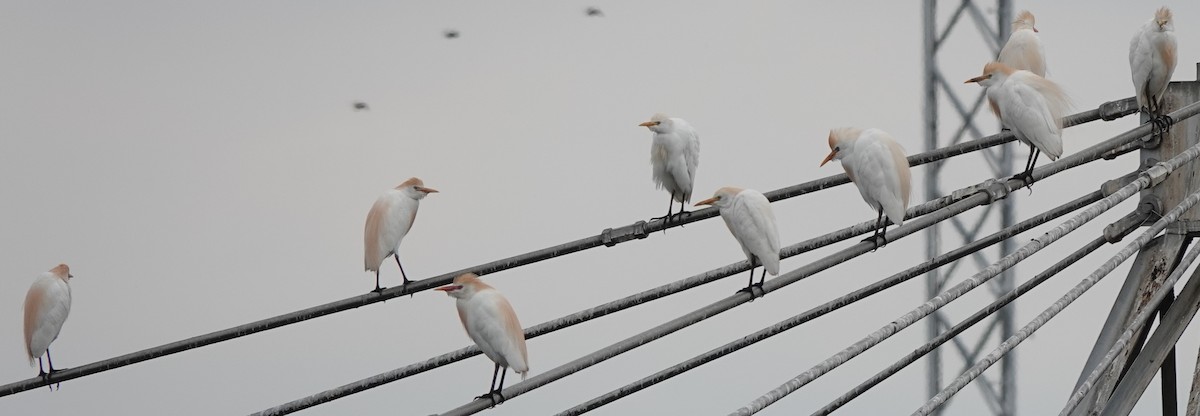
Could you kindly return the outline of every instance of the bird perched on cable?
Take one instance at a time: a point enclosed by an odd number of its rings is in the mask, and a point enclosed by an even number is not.
[[[26,350],[30,365],[36,357],[39,367],[39,376],[48,379],[49,375],[55,372],[49,350],[49,345],[57,338],[70,311],[71,303],[71,294],[69,279],[73,277],[66,264],[60,264],[47,272],[42,273],[33,283],[27,293],[24,306],[24,337]],[[44,353],[49,364],[49,372],[44,369],[41,357]]]
[[[1030,154],[1024,171],[1013,177],[1022,179],[1027,184],[1032,184],[1032,171],[1040,154],[1045,153],[1051,160],[1055,160],[1063,154],[1063,145],[1061,135],[1061,119],[1070,106],[1070,99],[1057,84],[1026,70],[1016,70],[1000,62],[992,62],[985,65],[983,75],[967,80],[966,83],[977,83],[986,89],[987,96],[997,104],[998,116],[1004,126],[1011,130],[1017,139],[1031,146]]]
[[[1042,77],[1046,76],[1045,52],[1035,25],[1035,18],[1031,12],[1024,10],[1017,15],[1011,25],[1011,34],[998,56],[997,61],[1017,70],[1027,70]],[[1000,114],[995,102],[989,98],[989,104],[994,114]]]
[[[1177,61],[1177,42],[1173,32],[1174,28],[1172,12],[1164,6],[1157,10],[1153,19],[1143,25],[1133,37],[1130,44],[1129,59],[1133,81],[1139,108],[1146,113],[1161,130],[1165,130],[1171,123],[1164,118],[1160,108],[1166,89],[1175,69]]]
[[[393,189],[386,192],[379,197],[370,210],[366,220],[364,236],[365,250],[365,270],[375,272],[376,282],[374,292],[380,292],[384,289],[379,285],[379,272],[382,262],[389,256],[393,256],[402,273],[403,285],[410,282],[405,273],[398,257],[398,248],[401,242],[412,226],[419,207],[420,200],[429,194],[439,192],[434,189],[425,187],[420,179],[412,177]]]
[[[751,291],[754,286],[761,286],[765,281],[766,274],[779,275],[780,248],[776,219],[768,199],[758,191],[733,187],[724,187],[717,190],[711,198],[699,202],[694,206],[709,205],[716,206],[728,228],[738,242],[751,265],[749,284],[743,291]],[[758,284],[753,283],[754,270],[757,265],[762,265],[764,269]]]
[[[524,379],[529,371],[526,343],[523,330],[511,305],[501,293],[491,286],[483,282],[474,273],[467,273],[454,278],[453,284],[435,289],[446,292],[448,296],[455,298],[459,318],[468,335],[479,347],[484,354],[495,363],[493,378],[487,394],[475,398],[491,398],[493,406],[497,403],[496,396],[503,402],[504,398],[502,393],[505,375],[510,367]],[[499,385],[495,384],[499,374]]]
[[[857,187],[864,201],[878,214],[874,233],[871,239],[876,248],[887,244],[886,233],[887,219],[898,226],[903,224],[911,190],[911,171],[903,148],[887,133],[880,129],[872,128],[864,129],[845,127],[830,130],[828,141],[831,151],[820,163],[820,167],[832,160],[839,160],[848,177]]]
[[[638,125],[648,128],[652,133],[651,158],[652,178],[658,188],[666,189],[670,194],[668,212],[666,216],[651,219],[663,219],[668,225],[671,221],[673,205],[676,200],[681,205],[679,216],[686,214],[684,204],[690,201],[699,160],[700,145],[698,135],[694,128],[685,120],[659,113],[654,115],[651,120]]]

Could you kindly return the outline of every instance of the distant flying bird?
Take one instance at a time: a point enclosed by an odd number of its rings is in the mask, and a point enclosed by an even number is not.
[[[875,232],[871,240],[878,249],[880,245],[878,236],[886,246],[886,223],[884,216],[898,226],[903,224],[911,190],[911,170],[903,149],[888,133],[876,128],[861,129],[848,127],[833,129],[829,132],[828,143],[831,151],[820,164],[820,167],[832,160],[840,160],[845,171],[858,188],[863,199],[869,207],[878,213]]]
[[[755,190],[732,187],[723,187],[716,191],[713,197],[699,202],[695,206],[710,205],[717,207],[728,228],[738,242],[751,265],[749,283],[745,291],[751,291],[753,286],[761,286],[765,281],[766,274],[779,275],[780,245],[775,216],[769,201],[764,195]],[[764,268],[759,283],[753,284],[754,268],[761,264]]]
[[[651,219],[662,219],[669,224],[671,220],[674,201],[680,202],[680,211],[677,215],[686,214],[684,204],[690,201],[699,160],[700,145],[698,135],[689,123],[684,120],[659,113],[654,115],[651,120],[640,124],[652,131],[651,159],[652,177],[657,187],[666,189],[670,194],[668,212],[666,216]]]
[[[449,29],[443,32],[444,37],[448,39],[453,39],[458,38],[460,34],[457,30]]]
[[[997,61],[1017,70],[1027,70],[1042,77],[1046,77],[1046,70],[1045,53],[1038,34],[1038,30],[1035,26],[1035,18],[1031,12],[1023,9],[1012,23],[1010,36],[998,56]],[[989,98],[989,104],[994,114],[1000,114],[995,102]]]
[[[358,101],[353,103],[353,108],[357,111],[359,111],[370,110],[370,109],[367,103],[360,101]]]
[[[403,283],[408,285],[409,281],[398,258],[398,248],[401,242],[412,226],[419,207],[419,201],[431,193],[439,192],[437,190],[425,187],[420,179],[413,177],[381,195],[374,204],[368,214],[365,226],[365,270],[375,272],[376,282],[375,293],[383,290],[379,283],[379,272],[382,263],[389,255],[394,257],[402,273]]]
[[[466,273],[455,278],[453,284],[436,289],[456,299],[457,310],[461,322],[468,335],[479,347],[484,354],[495,363],[493,378],[487,394],[475,398],[490,398],[494,406],[497,395],[502,403],[504,399],[502,394],[504,379],[509,368],[520,374],[524,380],[529,370],[525,338],[523,330],[511,305],[503,295],[491,286],[483,282],[474,273]],[[495,383],[498,374],[500,378],[499,386]]]
[[[1172,12],[1165,6],[1157,10],[1153,19],[1142,26],[1132,39],[1130,45],[1129,60],[1139,108],[1149,114],[1156,124],[1163,122],[1157,118],[1163,115],[1160,108],[1164,94],[1175,69],[1177,61],[1177,42],[1173,32],[1174,28]],[[1170,126],[1166,123],[1163,128]]]
[[[71,292],[68,280],[72,277],[66,264],[60,264],[47,272],[42,273],[34,282],[27,293],[24,306],[24,336],[27,355],[30,363],[36,358],[39,365],[39,376],[46,378],[55,371],[49,351],[49,345],[57,338],[70,311],[71,303]],[[41,358],[44,353],[49,364],[49,372],[45,371]]]
[[[1051,160],[1055,160],[1063,154],[1063,145],[1061,135],[1061,119],[1070,106],[1070,100],[1058,85],[1029,71],[1015,70],[1000,62],[990,62],[984,68],[983,75],[967,80],[966,83],[977,83],[986,88],[988,98],[995,102],[999,111],[998,115],[1003,125],[1011,130],[1017,139],[1032,146],[1025,170],[1014,178],[1020,178],[1028,184],[1032,183],[1031,173],[1040,154],[1045,153]]]
[[[586,14],[587,16],[598,17],[602,17],[604,16],[603,12],[599,9],[595,7],[588,7],[586,10]]]

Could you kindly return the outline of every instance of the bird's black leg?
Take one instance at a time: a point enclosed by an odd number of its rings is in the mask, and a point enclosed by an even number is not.
[[[383,289],[380,285],[380,275],[379,277],[380,272],[377,270],[375,274],[376,274],[376,286],[374,290],[371,291],[377,293],[381,293]]]
[[[752,288],[754,287],[753,281],[754,271],[757,266],[758,261],[756,256],[751,256],[750,261],[749,279],[747,287],[739,290],[738,292],[747,292],[753,294]]]
[[[487,398],[492,400],[492,406],[495,406],[496,403],[493,394],[496,390],[495,386],[500,369],[500,366],[497,362],[494,369],[493,378],[489,387],[488,393],[475,397],[476,399],[480,399]]]
[[[760,280],[756,285],[760,288],[762,287],[765,282],[765,278],[767,273],[767,271],[765,267],[764,268],[761,275]]]
[[[402,273],[402,280],[403,278],[402,288],[406,286],[411,282],[407,279],[406,275],[398,257],[399,254],[393,253],[393,255],[399,268]],[[413,293],[410,293],[410,298],[413,297]]]
[[[880,229],[885,226],[886,223],[883,222],[883,210],[881,205],[878,209],[878,213],[877,220],[875,224],[875,228],[872,237],[860,241],[865,242],[872,242],[875,247],[871,251],[875,251],[881,246],[878,239],[880,235]]]
[[[47,348],[46,353],[47,362],[49,367],[49,371],[47,372],[45,377],[49,382],[49,377],[56,371],[53,366],[52,359],[49,348]],[[60,383],[59,383],[55,387],[61,388]],[[50,387],[48,383],[48,387],[53,391],[54,387]],[[40,359],[39,362],[40,365]]]
[[[649,220],[653,221],[662,219],[664,222],[664,227],[663,231],[665,235],[667,226],[670,224],[670,220],[672,215],[674,200],[675,193],[673,191],[669,199],[668,212],[666,216],[660,217],[654,217]]]
[[[681,208],[680,208],[679,212],[675,214],[678,218],[679,216],[679,221],[682,222],[683,216],[686,214],[690,215],[690,211],[686,211],[686,205],[684,202],[680,201]],[[681,223],[679,228],[683,228],[683,224]],[[672,199],[674,198],[673,196]]]
[[[508,367],[503,367],[500,374],[500,383],[494,393],[494,397],[499,397],[498,401],[493,398],[493,407],[497,404],[504,403],[505,399],[502,393],[504,382],[507,373]]]

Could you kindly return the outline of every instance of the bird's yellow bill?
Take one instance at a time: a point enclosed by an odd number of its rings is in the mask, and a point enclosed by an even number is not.
[[[719,199],[718,197],[714,197],[712,198],[706,199],[695,204],[693,206],[710,205],[712,204]]]
[[[837,151],[835,150],[829,153],[822,161],[819,166],[822,166],[832,160],[836,155]]]
[[[656,125],[656,123],[652,121],[648,121],[640,124],[639,125],[639,126],[648,127]]]
[[[462,288],[464,286],[458,285],[448,285],[450,286],[445,286],[436,288],[433,290],[443,291],[447,292],[457,290]]]
[[[417,190],[427,193],[438,193],[439,191],[435,189],[431,188],[423,187],[417,187]]]
[[[970,79],[964,82],[965,83],[977,83],[987,79],[990,78],[990,74],[988,75],[984,75]]]

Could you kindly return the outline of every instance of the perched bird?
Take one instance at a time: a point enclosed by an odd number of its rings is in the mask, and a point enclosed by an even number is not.
[[[764,195],[754,190],[731,187],[724,187],[717,190],[712,198],[698,202],[695,206],[708,205],[716,206],[728,228],[738,242],[751,265],[749,283],[745,291],[751,291],[753,286],[761,286],[765,281],[766,274],[779,275],[780,245],[775,217],[769,201]],[[765,268],[758,284],[753,283],[754,268],[760,264]]]
[[[353,103],[353,108],[357,111],[361,111],[370,110],[370,109],[367,103],[361,101],[357,101]]]
[[[1042,77],[1046,76],[1045,52],[1036,28],[1033,14],[1023,9],[1012,23],[1010,37],[998,55],[997,61],[1017,70],[1027,70]],[[996,103],[989,98],[989,104],[994,114],[999,115],[999,110]]]
[[[1020,12],[1012,23],[1010,37],[999,54],[998,61],[1018,70],[1027,70],[1042,77],[1046,76],[1046,65],[1044,48],[1040,41],[1033,14],[1026,10]]]
[[[878,213],[875,233],[871,239],[878,249],[880,244],[877,237],[882,238],[882,244],[886,244],[886,223],[884,216],[898,226],[903,224],[911,190],[911,170],[903,149],[888,133],[876,128],[861,129],[848,127],[833,129],[829,132],[828,143],[831,151],[820,164],[820,167],[832,160],[840,160],[847,175],[856,185],[864,201]]]
[[[493,287],[483,282],[474,273],[466,273],[455,278],[453,284],[435,289],[446,292],[448,296],[455,298],[459,318],[468,335],[479,347],[484,354],[495,363],[493,377],[488,393],[475,398],[490,398],[495,406],[497,396],[503,401],[502,391],[507,370],[511,368],[525,379],[529,369],[524,332],[512,307],[505,297]],[[499,385],[495,384],[498,374],[500,379]]]
[[[1174,28],[1172,12],[1165,6],[1157,10],[1153,19],[1142,26],[1130,41],[1129,60],[1139,108],[1148,113],[1151,119],[1155,119],[1157,125],[1165,120],[1160,120],[1162,97],[1175,70],[1177,59],[1177,42],[1173,32]],[[1163,127],[1170,127],[1168,122]]]
[[[389,255],[394,257],[402,273],[403,283],[408,285],[409,281],[398,258],[398,248],[401,242],[412,226],[418,210],[420,200],[437,190],[425,187],[420,179],[413,176],[395,188],[386,192],[379,197],[370,210],[366,220],[364,237],[365,249],[365,270],[375,272],[376,282],[375,293],[383,290],[379,283],[379,272],[382,263]]]
[[[448,39],[455,39],[459,37],[460,33],[456,30],[450,29],[448,29],[443,32],[444,37]]]
[[[983,75],[967,80],[966,83],[977,83],[987,89],[987,96],[997,104],[999,118],[1004,126],[1011,130],[1017,139],[1031,146],[1030,155],[1023,173],[1016,175],[1028,184],[1032,183],[1032,171],[1040,154],[1044,153],[1053,161],[1063,154],[1063,145],[1061,137],[1061,119],[1070,106],[1070,100],[1058,85],[1029,71],[1015,70],[1000,62],[992,62],[985,65]]]
[[[677,215],[685,214],[684,203],[690,202],[699,158],[700,145],[698,135],[689,123],[682,119],[659,114],[654,115],[651,120],[638,125],[646,127],[653,133],[651,151],[652,178],[658,188],[665,188],[670,194],[668,212],[666,216],[651,219],[664,219],[667,224],[671,221],[674,201],[680,202],[680,211]]]
[[[603,12],[599,9],[595,7],[588,7],[585,12],[587,16],[596,17],[602,17],[604,16]]]
[[[60,264],[47,272],[42,273],[34,282],[27,293],[24,306],[24,336],[27,355],[31,364],[36,357],[39,365],[39,376],[46,378],[55,371],[49,351],[49,345],[57,338],[70,311],[71,303],[71,293],[69,281],[72,277],[66,264]],[[45,371],[41,358],[44,353],[49,364],[49,372]]]

